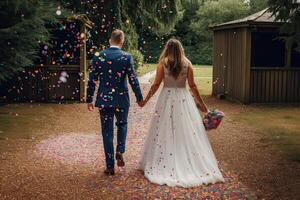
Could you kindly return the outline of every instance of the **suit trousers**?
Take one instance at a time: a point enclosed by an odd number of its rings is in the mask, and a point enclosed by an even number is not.
[[[127,122],[129,107],[123,108],[119,108],[111,107],[113,108],[108,108],[104,107],[106,108],[99,108],[100,114],[101,128],[104,148],[106,161],[106,165],[109,169],[114,167],[114,146],[113,142],[114,136],[114,117],[116,118],[117,134],[117,143],[116,152],[119,153],[124,153],[125,151],[125,147],[127,131]]]

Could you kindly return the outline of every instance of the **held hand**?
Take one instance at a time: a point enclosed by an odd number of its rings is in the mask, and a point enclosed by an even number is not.
[[[139,101],[141,102],[137,102],[140,107],[144,107],[146,103],[145,101]]]
[[[99,85],[99,81],[97,80],[93,80],[94,84],[98,86]]]
[[[88,102],[87,107],[89,111],[93,111],[94,109],[94,107],[93,103],[89,103]]]

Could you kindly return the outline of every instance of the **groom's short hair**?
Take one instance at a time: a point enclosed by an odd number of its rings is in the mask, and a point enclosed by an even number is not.
[[[113,30],[111,34],[111,38],[110,38],[112,42],[117,43],[119,43],[117,44],[121,43],[125,36],[123,31],[118,29],[114,29],[116,30]]]

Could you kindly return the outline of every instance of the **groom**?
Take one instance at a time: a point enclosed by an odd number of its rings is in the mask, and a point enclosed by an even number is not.
[[[125,151],[125,147],[127,131],[127,120],[129,108],[130,105],[127,81],[127,77],[132,89],[135,94],[138,105],[141,105],[143,98],[137,77],[134,70],[134,63],[132,55],[129,54],[121,50],[124,43],[125,37],[123,31],[117,29],[113,31],[109,40],[110,47],[100,52],[96,52],[92,61],[92,69],[89,75],[89,78],[87,92],[88,111],[94,111],[93,99],[96,83],[99,82],[99,87],[96,99],[95,107],[99,107],[101,121],[101,125],[104,147],[106,162],[106,170],[103,172],[108,175],[114,175],[114,147],[113,143],[114,131],[114,117],[116,118],[117,134],[117,142],[116,155],[117,165],[121,167],[125,165],[123,154]]]

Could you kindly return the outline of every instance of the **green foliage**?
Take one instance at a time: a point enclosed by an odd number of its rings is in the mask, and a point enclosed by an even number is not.
[[[159,34],[165,33],[169,33],[174,27],[180,14],[179,10],[180,4],[179,0],[101,0],[103,1],[95,0],[86,1],[76,0],[60,0],[62,5],[76,12],[81,12],[87,14],[90,19],[94,22],[94,27],[91,33],[93,44],[92,44],[95,48],[100,47],[105,48],[108,44],[108,39],[113,29],[118,28],[122,29],[125,32],[126,36],[125,50],[129,51],[138,49],[138,43],[139,33],[146,29],[151,32]],[[198,0],[185,0],[192,3]]]
[[[140,51],[144,54],[145,62],[148,63],[157,63],[164,44],[166,42],[166,38],[168,38],[168,36],[166,34],[163,38],[161,35],[161,37],[155,34],[148,31],[145,31],[139,34],[139,46]]]
[[[196,18],[192,21],[191,27],[196,33],[205,38],[209,38],[210,39],[212,35],[208,28],[211,26],[237,19],[241,18],[247,15],[248,13],[248,9],[247,7],[242,0],[220,0],[218,1],[208,1],[203,4],[197,12]]]
[[[95,45],[99,46],[100,45],[107,44],[107,39],[113,29],[118,28],[124,28],[123,25],[127,26],[128,20],[132,27],[137,27],[141,28],[141,26],[146,27],[150,29],[154,32],[162,32],[166,33],[171,31],[175,25],[179,13],[178,9],[178,0],[151,0],[153,1],[145,0],[101,0],[103,1],[95,0],[86,1],[74,0],[61,0],[63,6],[78,12],[82,12],[88,15],[88,16],[95,24],[95,28],[92,34],[96,35],[100,39],[95,41]]]
[[[136,70],[143,64],[144,58],[143,54],[138,50],[129,50],[129,53],[133,56],[134,60],[134,67]]]
[[[195,64],[212,64],[212,33],[209,29],[209,26],[241,18],[249,14],[249,7],[241,0],[222,0],[216,1],[204,0],[202,1],[195,1],[189,4],[181,4],[184,10],[182,18],[177,23],[173,32],[162,36],[145,31],[140,34],[141,40],[139,44],[146,59],[146,62],[156,62],[163,46],[168,38],[174,37],[180,40],[184,46],[187,57]]]
[[[248,8],[244,1],[240,0],[221,0],[217,1],[208,1],[203,4],[197,11],[195,16],[192,20],[191,25],[190,23],[190,28],[193,34],[190,44],[195,47],[190,53],[187,47],[187,55],[191,54],[191,60],[195,63],[208,64],[212,64],[212,31],[209,30],[209,27],[222,23],[237,19],[244,17],[248,15]]]
[[[194,4],[191,6],[185,6],[185,9],[184,14],[182,18],[175,27],[174,37],[178,38],[182,43],[185,49],[185,52],[187,56],[191,61],[192,63],[197,64],[210,64],[211,62],[211,56],[209,55],[204,54],[204,51],[202,51],[203,46],[206,42],[205,41],[201,41],[197,34],[195,32],[191,27],[191,22],[195,19],[197,14],[197,10],[204,4],[203,0],[202,3]]]
[[[250,10],[250,14],[252,14],[258,12],[267,8],[268,6],[268,0],[250,0],[249,4]]]
[[[1,21],[0,38],[1,38],[0,43],[0,82],[1,82],[13,76],[16,72],[21,71],[24,67],[33,65],[36,58],[37,60],[40,44],[47,44],[49,37],[49,30],[45,26],[46,23],[51,22],[57,22],[56,8],[57,7],[45,0],[34,0],[30,1],[24,0],[18,0],[14,1],[5,1],[0,3],[1,9]]]
[[[126,36],[125,36],[126,38],[124,46],[125,50],[139,49],[138,48],[138,42],[137,40],[138,36],[135,30],[135,28],[129,21],[128,23],[124,23],[122,26],[122,30],[125,32]]]
[[[187,46],[183,47],[185,48],[186,55],[190,60],[193,64],[204,64],[211,65],[212,63],[212,46],[211,42],[210,42],[203,41],[198,44],[196,44],[192,46]]]
[[[146,0],[142,0],[140,5],[141,10],[139,11],[140,15],[139,17],[144,25],[145,23],[147,27],[148,25],[152,31],[158,34],[165,34],[171,31],[174,27],[178,19],[179,9],[180,4],[179,1],[175,0],[151,0],[153,1]]]
[[[174,29],[171,33],[164,34],[162,35],[154,33],[148,30],[145,30],[139,34],[140,36],[140,40],[139,45],[143,54],[145,55],[145,59],[147,63],[156,63],[164,46],[166,42],[170,37],[174,37],[180,40],[185,48],[189,50],[186,52],[191,60],[191,54],[194,49],[194,40],[195,36],[193,32],[189,26],[192,20],[195,16],[195,14],[201,3],[200,1],[192,1],[181,5],[183,11],[179,14],[181,15]],[[197,61],[195,60],[192,59],[192,61]]]
[[[294,0],[285,1],[279,0],[268,0],[269,7],[270,11],[272,11],[278,21],[279,20],[285,22],[281,29],[282,33],[283,33],[288,36],[284,37],[284,38],[286,42],[286,45],[290,47],[294,44],[296,44],[299,49],[300,45],[300,3],[296,3],[296,1]]]

